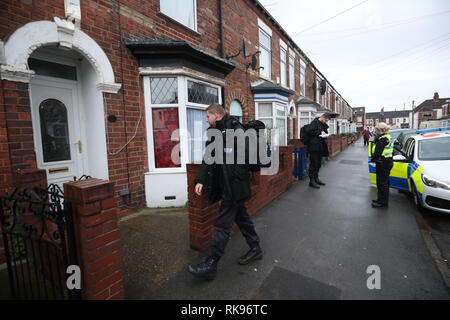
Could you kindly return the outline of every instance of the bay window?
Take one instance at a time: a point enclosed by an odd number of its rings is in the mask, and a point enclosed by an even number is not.
[[[314,118],[314,112],[309,111],[307,112],[300,112],[299,115],[299,128],[301,128],[305,125],[311,123]]]
[[[276,109],[276,127],[278,130],[278,145],[282,146],[286,145],[287,132],[286,131],[286,120],[287,122],[286,113],[286,109],[285,105],[280,104],[276,103],[275,105]]]
[[[328,122],[328,127],[329,125],[328,132],[330,134],[337,134],[336,121],[336,119],[330,119]]]
[[[171,139],[172,135],[175,130],[179,129],[178,108],[174,107],[174,108],[152,108],[153,132],[154,150],[155,164],[155,168],[163,168],[180,167],[179,154],[176,149],[178,142]],[[175,156],[173,154],[175,150]]]
[[[213,103],[221,103],[220,88],[219,86],[185,76],[167,77],[145,77],[146,89],[149,98],[147,106],[151,109],[147,121],[149,133],[149,150],[153,151],[153,155],[149,154],[150,170],[157,172],[163,170],[184,170],[187,162],[201,162],[205,148],[207,124],[206,119],[206,108]]]
[[[189,134],[189,163],[200,163],[202,160],[205,147],[204,135],[209,125],[206,122],[206,111],[192,108],[187,108],[187,126]]]
[[[279,145],[283,146],[287,144],[287,132],[286,128],[287,124],[286,109],[286,105],[280,103],[274,102],[268,103],[258,103],[257,121],[258,120],[262,121],[266,127],[265,133],[265,137],[270,146]]]

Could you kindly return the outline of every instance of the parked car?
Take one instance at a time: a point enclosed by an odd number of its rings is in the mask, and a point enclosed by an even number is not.
[[[394,164],[390,174],[390,187],[412,193],[416,206],[420,209],[425,208],[445,213],[450,213],[450,127],[449,130],[442,131],[442,129],[418,130],[424,132],[410,136],[406,141],[401,149],[398,149],[399,153],[393,157]],[[370,161],[372,149],[372,143],[369,143],[369,168],[371,183],[376,185],[376,168]]]

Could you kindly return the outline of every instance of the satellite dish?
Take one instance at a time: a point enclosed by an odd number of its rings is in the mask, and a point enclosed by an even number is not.
[[[243,49],[244,57],[246,58],[250,56],[249,49],[246,41],[244,37],[243,42]]]
[[[256,55],[255,53],[252,57],[252,59],[251,66],[253,70],[255,70],[257,63]]]

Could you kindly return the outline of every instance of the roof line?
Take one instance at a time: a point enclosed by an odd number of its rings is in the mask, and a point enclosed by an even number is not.
[[[349,107],[351,107],[350,105],[334,87],[327,79],[318,69],[314,64],[309,58],[300,48],[295,42],[287,33],[276,20],[264,7],[258,0],[252,0],[261,11],[268,16],[269,20],[275,24],[279,29],[282,33],[282,34],[286,36],[289,41],[293,44],[295,48],[299,50],[301,54],[302,54],[309,64],[311,64],[315,70],[316,71],[320,74],[333,89],[334,91],[338,93],[341,98],[346,102]]]

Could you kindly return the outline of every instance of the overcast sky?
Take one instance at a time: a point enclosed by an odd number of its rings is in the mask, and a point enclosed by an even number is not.
[[[364,0],[287,0],[259,0],[321,72],[352,107],[366,106],[366,112],[379,111],[383,106],[385,111],[394,110],[411,109],[413,99],[416,106],[425,100],[433,97],[434,92],[438,92],[441,98],[450,97],[450,0]],[[316,25],[334,16],[337,16],[319,25]],[[345,13],[338,14],[348,9]]]

